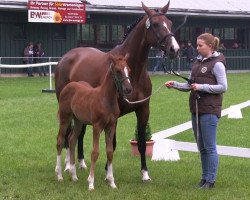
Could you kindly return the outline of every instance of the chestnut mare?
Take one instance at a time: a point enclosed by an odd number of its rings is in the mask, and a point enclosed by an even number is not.
[[[151,10],[142,3],[142,7],[146,14],[137,22],[120,45],[118,45],[110,51],[114,55],[120,54],[121,55],[129,54],[127,62],[131,69],[130,79],[133,87],[133,93],[127,97],[129,101],[134,101],[146,98],[151,94],[152,90],[151,81],[147,72],[148,55],[151,47],[155,47],[164,51],[167,56],[171,59],[177,57],[179,50],[179,46],[174,37],[174,35],[171,31],[172,23],[165,15],[169,7],[169,3],[159,10]],[[109,58],[108,54],[97,49],[91,48],[75,48],[66,53],[58,63],[55,73],[55,84],[57,99],[66,84],[72,81],[87,81],[92,87],[96,87],[101,84],[104,75],[107,71],[109,67]],[[139,136],[138,147],[141,157],[141,164],[142,180],[145,181],[150,180],[146,163],[145,154],[146,145],[145,136],[145,130],[149,117],[149,100],[143,102],[138,104],[129,104],[121,97],[119,99],[120,117],[131,112],[136,112],[137,124]],[[83,155],[82,142],[86,127],[84,124],[83,129],[83,134],[78,139],[78,145],[80,164],[84,162]],[[116,134],[113,141],[113,148],[116,149]]]
[[[113,150],[113,137],[115,133],[116,125],[117,120],[120,114],[120,111],[118,103],[118,99],[119,95],[129,95],[132,91],[132,87],[128,75],[130,70],[127,65],[126,60],[128,58],[119,57],[109,54],[111,62],[110,66],[102,83],[99,87],[93,88],[87,83],[82,81],[80,82],[72,82],[66,85],[62,91],[59,98],[59,109],[58,114],[60,122],[60,126],[57,139],[57,154],[56,173],[58,181],[63,180],[61,166],[61,153],[67,129],[73,118],[74,121],[74,127],[73,131],[70,135],[69,141],[70,157],[70,170],[73,181],[79,180],[76,175],[75,158],[75,147],[77,139],[81,132],[83,124],[89,124],[93,125],[93,148],[91,156],[91,167],[88,179],[89,185],[89,190],[94,190],[94,171],[97,159],[99,155],[99,140],[101,132],[104,130],[105,134],[107,161],[107,171],[106,178],[112,188],[116,188],[114,181],[112,168]]]

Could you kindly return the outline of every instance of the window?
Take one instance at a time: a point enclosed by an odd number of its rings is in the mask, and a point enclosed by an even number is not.
[[[78,25],[77,28],[77,39],[83,41],[81,40],[86,41],[94,41],[94,29],[92,24],[86,24],[82,25]]]
[[[102,44],[108,43],[109,39],[109,26],[107,25],[100,25],[99,30],[99,34],[98,32],[99,36],[99,42]]]
[[[193,37],[192,31],[193,32],[191,27],[184,27],[180,29],[180,41],[187,41],[192,39]]]
[[[124,34],[124,30],[122,25],[112,25],[112,42],[115,43],[119,41],[121,41],[122,38]]]
[[[66,27],[65,25],[57,24],[59,25],[55,24],[53,27],[54,29],[53,38],[56,40],[65,40],[66,38]]]
[[[235,34],[235,29],[233,28],[225,28],[224,31],[224,39],[227,40],[232,40],[236,39]]]
[[[13,31],[14,35],[14,39],[20,40],[19,39],[23,40],[21,39],[26,39],[26,25],[24,24],[14,24],[14,28]]]

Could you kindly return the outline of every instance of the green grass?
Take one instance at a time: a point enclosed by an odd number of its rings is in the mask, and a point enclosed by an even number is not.
[[[130,151],[129,140],[134,136],[135,122],[134,112],[119,119],[117,141],[118,145],[114,157],[114,174],[118,190],[112,190],[104,181],[105,174],[104,167],[106,159],[103,134],[100,141],[101,151],[95,172],[95,192],[88,192],[87,179],[89,171],[76,170],[80,181],[76,183],[71,182],[69,174],[63,173],[64,180],[61,184],[56,181],[54,170],[56,159],[56,137],[58,129],[57,112],[57,102],[54,94],[45,94],[40,91],[48,86],[48,78],[0,78],[0,106],[1,110],[0,121],[0,199],[19,199],[23,200],[44,199],[48,200],[65,199],[136,199],[156,199],[250,199],[250,169],[250,159],[239,158],[226,156],[220,156],[219,172],[215,190],[203,191],[195,187],[200,178],[200,163],[198,153],[180,152],[181,161],[175,162],[152,162],[148,157],[147,162],[152,183],[142,183],[140,173],[140,158],[132,157]],[[188,108],[188,94],[163,88],[152,97],[150,107],[151,111],[150,121],[152,133],[163,130],[190,120],[190,114]],[[244,118],[239,120],[228,119],[224,117],[220,119],[218,130],[218,144],[236,146],[249,147],[250,135],[249,119],[250,115],[250,107],[242,110]],[[245,74],[228,74],[229,89],[225,95],[223,108],[249,100],[250,73]],[[90,153],[92,146],[91,127],[88,128],[84,142],[86,161],[89,168],[90,162]],[[172,79],[183,81],[173,76],[151,76],[154,91],[166,81]],[[183,141],[194,141],[191,129],[172,138]]]

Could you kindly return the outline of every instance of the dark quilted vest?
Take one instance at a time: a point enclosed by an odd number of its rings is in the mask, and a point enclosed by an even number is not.
[[[192,70],[191,78],[195,83],[202,84],[208,84],[213,85],[217,84],[216,77],[212,74],[212,70],[214,66],[217,62],[222,62],[226,66],[225,58],[223,54],[221,54],[217,57],[211,57],[203,61],[199,60],[197,60],[193,63]],[[212,94],[203,92],[199,92],[200,98],[198,101],[198,113],[214,114],[218,116],[219,117],[221,117],[221,110],[223,95],[221,94]],[[190,110],[192,113],[196,113],[196,109],[195,102],[197,96],[196,93],[197,92],[191,91],[189,99]]]

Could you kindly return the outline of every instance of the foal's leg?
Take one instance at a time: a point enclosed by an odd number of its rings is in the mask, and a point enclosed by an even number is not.
[[[63,179],[62,175],[61,158],[61,154],[63,146],[65,136],[68,125],[68,123],[66,122],[60,122],[60,126],[57,138],[57,160],[55,170],[57,176],[57,180],[60,181],[64,180]]]
[[[79,136],[78,137],[78,154],[79,168],[82,169],[87,169],[87,166],[84,159],[83,144],[84,137],[86,130],[86,126],[87,125],[83,124],[81,132]]]
[[[70,171],[72,176],[72,180],[75,181],[79,180],[78,179],[76,174],[75,159],[75,148],[78,136],[80,135],[82,127],[82,123],[78,120],[75,117],[74,120],[74,129],[69,139],[70,158]]]
[[[64,146],[66,150],[65,163],[65,167],[64,171],[69,171],[70,169],[70,156],[69,145],[69,141],[68,141],[70,136],[72,132],[72,127],[71,122],[68,127],[66,132]]]
[[[116,133],[117,121],[115,124],[115,130],[113,138],[113,153],[115,151],[116,147]],[[108,167],[108,163],[107,162],[109,161],[107,161],[105,167],[106,172],[107,174]]]
[[[98,125],[94,124],[93,125],[93,149],[91,155],[91,164],[89,176],[88,175],[89,191],[94,190],[94,173],[96,162],[98,158],[99,154],[99,140],[102,129]]]
[[[107,167],[106,176],[105,180],[107,180],[112,188],[117,188],[115,182],[114,183],[113,169],[112,165],[113,155],[113,140],[115,132],[116,126],[115,122],[114,124],[109,127],[105,129],[105,139],[106,145],[107,163]]]

